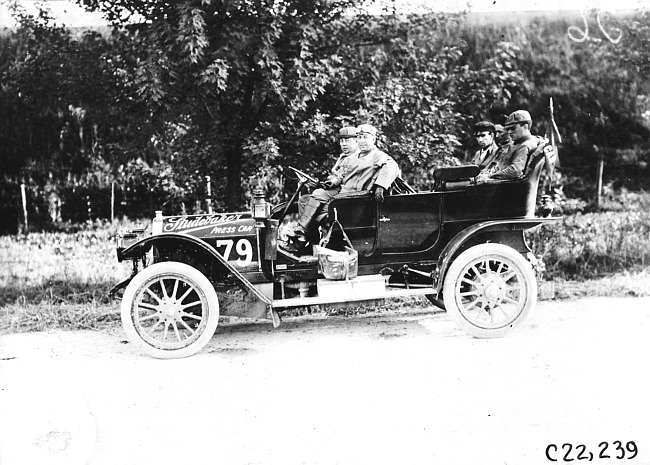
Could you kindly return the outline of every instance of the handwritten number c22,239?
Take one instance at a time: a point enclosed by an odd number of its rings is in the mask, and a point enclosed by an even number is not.
[[[634,441],[629,441],[624,444],[618,440],[611,443],[615,453],[613,457],[608,452],[608,448],[610,447],[610,443],[605,441],[598,444],[599,451],[597,456],[592,452],[587,450],[587,446],[583,444],[574,445],[569,443],[565,443],[560,446],[553,444],[549,444],[545,450],[545,454],[548,461],[553,462],[569,462],[586,460],[591,462],[595,459],[605,459],[614,458],[619,460],[626,459],[630,460],[636,457],[638,453],[638,449]]]

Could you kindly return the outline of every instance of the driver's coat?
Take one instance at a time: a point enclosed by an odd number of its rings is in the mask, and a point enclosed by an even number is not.
[[[370,190],[374,184],[388,189],[399,174],[399,168],[394,159],[377,148],[375,148],[365,153],[361,152],[350,155],[343,160],[337,174],[341,177],[342,181],[341,186],[341,193],[346,193]]]

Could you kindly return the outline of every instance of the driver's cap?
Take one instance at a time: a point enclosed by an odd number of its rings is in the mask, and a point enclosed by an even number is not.
[[[355,138],[357,134],[357,128],[355,127],[344,127],[339,130],[338,136],[340,139],[349,138]]]
[[[375,138],[377,137],[377,129],[373,126],[369,124],[362,124],[357,127],[357,134],[369,134]]]

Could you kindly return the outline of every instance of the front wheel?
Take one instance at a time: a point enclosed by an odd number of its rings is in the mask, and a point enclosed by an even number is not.
[[[505,245],[488,243],[471,247],[459,255],[453,262],[444,280],[443,291],[445,307],[459,326],[474,337],[483,338],[501,337],[522,324],[536,304],[537,298],[537,282],[531,265],[519,252]]]
[[[194,354],[203,348],[212,338],[219,321],[219,304],[217,295],[210,281],[198,270],[186,264],[168,261],[158,263],[147,267],[134,277],[125,290],[121,306],[121,320],[126,333],[130,340],[148,354],[156,358],[169,359],[186,357]]]

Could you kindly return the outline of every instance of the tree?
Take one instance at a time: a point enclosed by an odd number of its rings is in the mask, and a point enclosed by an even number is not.
[[[515,57],[517,50],[509,44],[500,44],[495,57],[476,66],[470,66],[465,62],[464,49],[455,38],[462,16],[428,12],[409,15],[354,15],[337,24],[337,29],[326,34],[339,50],[344,71],[335,78],[319,102],[322,111],[357,123],[370,122],[376,125],[383,135],[383,147],[398,160],[404,176],[414,187],[428,189],[433,184],[433,170],[442,165],[457,164],[467,138],[467,130],[475,122],[486,117],[490,109],[507,102],[524,77],[518,69]]]
[[[2,77],[0,112],[2,116],[0,120],[4,130],[0,132],[0,169],[9,177],[32,175],[43,176],[50,172],[78,172],[91,164],[97,147],[96,119],[91,108],[102,108],[106,101],[106,86],[95,64],[102,52],[103,40],[98,34],[86,33],[81,40],[75,40],[65,28],[55,25],[47,11],[41,10],[37,18],[27,14],[15,3],[13,8],[21,26],[6,39],[6,51],[0,70]]]
[[[316,31],[326,24],[336,21],[351,2],[347,0],[295,0],[276,2],[261,0],[238,0],[227,2],[189,0],[184,2],[133,0],[110,1],[82,0],[88,8],[102,11],[119,29],[118,43],[133,45],[132,53],[120,55],[123,61],[116,68],[122,73],[125,87],[133,89],[138,102],[147,108],[153,120],[166,121],[166,126],[183,126],[187,128],[184,135],[172,142],[184,151],[191,150],[204,160],[196,160],[196,165],[218,173],[225,164],[227,209],[240,208],[242,203],[242,171],[245,161],[244,148],[253,142],[264,140],[269,133],[277,133],[298,122],[308,103],[324,92],[337,62],[337,56],[315,57],[313,47]],[[155,135],[163,145],[170,146],[164,130]],[[141,20],[136,24],[128,24],[135,16]]]

